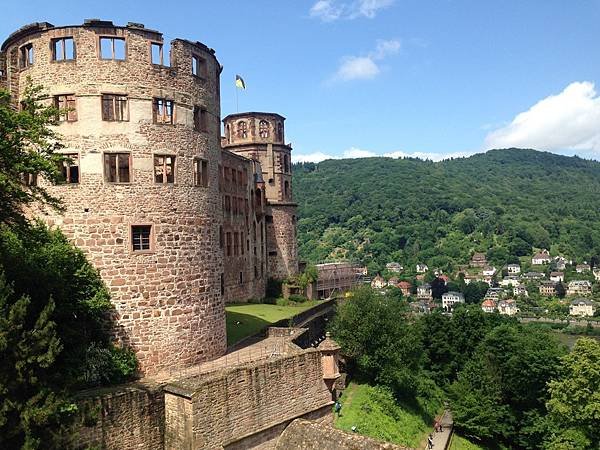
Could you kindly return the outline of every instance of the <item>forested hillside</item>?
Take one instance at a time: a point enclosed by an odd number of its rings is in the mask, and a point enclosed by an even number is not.
[[[510,262],[519,256],[530,255],[534,248],[547,248],[554,254],[561,254],[577,261],[597,261],[600,256],[600,162],[523,149],[495,150],[465,158],[436,162],[408,159],[379,158],[330,160],[317,164],[308,163],[294,165],[294,196],[299,205],[299,250],[301,258],[313,262],[341,259],[357,260],[369,265],[372,271],[381,270],[387,262],[396,261],[408,267],[422,261],[431,267],[449,270],[468,261],[474,250],[486,253],[490,262],[499,265]]]

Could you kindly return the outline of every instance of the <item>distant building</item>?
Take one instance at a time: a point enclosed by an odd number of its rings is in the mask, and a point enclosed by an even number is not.
[[[442,274],[437,277],[443,281],[446,286],[450,280],[448,276],[444,274]]]
[[[417,286],[417,298],[420,300],[432,300],[432,292],[431,285],[427,283],[424,284],[419,286]]]
[[[428,266],[425,264],[420,263],[416,264],[416,272],[419,273],[424,273],[428,271]]]
[[[586,263],[582,264],[580,264],[576,265],[576,272],[578,273],[582,273],[589,272],[591,269],[590,265]]]
[[[545,278],[545,274],[540,272],[527,272],[522,275],[522,278],[526,280],[532,280],[530,281],[540,280]]]
[[[510,286],[515,287],[519,285],[520,284],[520,280],[517,276],[511,275],[504,277],[499,283],[500,286],[504,287],[508,287]]]
[[[386,269],[391,272],[397,273],[401,273],[403,270],[403,266],[396,262],[391,262],[386,264]]]
[[[464,281],[467,285],[471,283],[472,282],[478,282],[483,281],[483,278],[481,276],[477,275],[470,275],[468,274],[464,276]]]
[[[521,296],[528,297],[529,295],[525,285],[521,284],[517,286],[513,289],[513,291],[515,296]]]
[[[550,275],[550,280],[558,283],[559,282],[563,282],[564,280],[564,273],[562,272],[551,272]]]
[[[592,291],[592,285],[590,281],[584,280],[575,280],[568,283],[567,295],[571,296],[574,295],[580,295],[584,296],[591,295]]]
[[[593,271],[593,274],[596,281],[600,281],[600,269],[595,268]]]
[[[577,298],[572,301],[569,308],[569,314],[573,316],[593,316],[596,310],[596,307],[593,301],[581,298]]]
[[[371,282],[371,287],[375,289],[380,289],[384,288],[387,284],[384,278],[379,275],[376,275]]]
[[[487,299],[482,302],[481,307],[483,311],[488,313],[492,313],[496,311],[496,302],[492,299]]]
[[[323,299],[349,291],[361,283],[366,272],[366,268],[349,262],[334,262],[330,263],[316,264],[317,274],[317,279],[311,291],[307,296],[311,298],[316,298]]]
[[[502,300],[498,302],[497,309],[498,307],[498,312],[503,315],[513,316],[514,315],[519,311],[517,307],[516,301],[512,299],[505,299],[507,300]]]
[[[482,272],[485,278],[485,276],[487,276],[491,277],[494,276],[496,272],[496,268],[495,267],[487,266],[485,267],[484,267]]]
[[[567,263],[570,263],[570,261],[567,261],[567,259],[561,256],[558,256],[554,258],[555,266],[556,264],[556,269],[561,271],[566,269],[566,268]]]
[[[459,292],[454,291],[450,291],[443,294],[442,297],[442,304],[443,308],[447,311],[452,311],[457,303],[464,303],[465,301],[463,294]]]
[[[470,262],[470,267],[482,268],[488,265],[486,258],[484,253],[479,253],[475,252]]]
[[[426,300],[418,300],[420,301],[410,303],[411,308],[416,312],[418,313],[427,314],[431,312],[436,306],[432,301]]]
[[[486,298],[494,299],[498,299],[504,294],[504,290],[502,288],[496,287],[490,287],[487,291],[485,297]]]
[[[532,260],[532,264],[535,265],[541,265],[548,264],[551,262],[551,258],[548,251],[544,249],[539,252],[533,256]]]
[[[520,273],[521,272],[521,268],[519,264],[508,264],[507,269],[508,274],[511,275],[516,275]]]
[[[392,287],[398,287],[399,279],[396,277],[391,277],[387,282],[387,286]]]
[[[412,285],[410,282],[404,281],[400,281],[397,286],[402,292],[403,296],[408,297],[411,295]]]
[[[539,291],[542,296],[555,296],[557,292],[556,291],[556,283],[552,281],[544,281],[540,284],[539,289]]]

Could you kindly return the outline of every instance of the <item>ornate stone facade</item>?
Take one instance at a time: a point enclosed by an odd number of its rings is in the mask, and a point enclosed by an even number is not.
[[[66,212],[43,211],[43,217],[50,225],[59,226],[88,257],[99,270],[111,292],[118,326],[116,337],[136,350],[144,374],[196,364],[222,355],[226,348],[224,301],[263,297],[268,276],[280,277],[297,270],[295,234],[295,206],[291,201],[289,147],[283,144],[283,127],[276,149],[288,159],[273,161],[267,170],[281,183],[286,179],[288,196],[266,201],[259,158],[248,159],[220,148],[220,67],[213,50],[200,43],[179,39],[172,40],[168,54],[162,34],[134,23],[118,27],[107,21],[87,20],[83,25],[59,27],[46,23],[31,24],[10,35],[0,49],[0,86],[10,92],[17,108],[28,78],[35,84],[44,86],[52,102],[70,108],[57,127],[71,161],[63,168],[67,183],[47,186],[50,193],[63,199]],[[267,257],[277,245],[283,249],[276,257]],[[271,227],[265,225],[267,215],[273,217]],[[231,253],[227,253],[229,232],[231,236]],[[267,193],[278,191],[267,186]],[[282,241],[294,237],[293,243]]]

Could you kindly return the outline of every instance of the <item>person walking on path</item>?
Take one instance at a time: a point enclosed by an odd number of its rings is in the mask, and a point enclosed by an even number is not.
[[[433,449],[433,439],[431,434],[430,434],[427,439],[428,447],[426,447],[430,450]]]

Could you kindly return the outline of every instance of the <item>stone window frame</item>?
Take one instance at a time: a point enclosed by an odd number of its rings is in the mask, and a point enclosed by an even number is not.
[[[177,178],[178,160],[177,155],[173,153],[156,152],[152,154],[153,170],[153,178],[154,184],[159,185],[173,185],[177,183]],[[165,158],[165,160],[162,165],[163,165],[163,182],[156,181],[156,158]],[[166,160],[167,156],[173,158],[172,169],[173,181],[167,181],[166,166],[167,168]]]
[[[63,149],[60,153],[61,156],[75,155],[77,163],[78,171],[77,181],[75,182],[70,181],[70,171],[71,165],[66,166],[67,161],[62,161],[60,167],[61,173],[65,167],[66,170],[65,180],[56,184],[61,186],[66,185],[73,186],[77,186],[81,184],[81,152],[67,149]]]
[[[103,92],[100,94],[101,108],[101,115],[102,121],[113,122],[128,122],[130,118],[130,113],[129,115],[130,107],[130,100],[128,95],[124,93],[112,92]],[[108,118],[104,113],[104,103],[108,96],[112,98],[113,110],[114,114],[112,119]],[[121,119],[117,119],[116,110],[117,112],[117,102],[123,102],[122,98],[125,98],[125,113]],[[117,99],[120,97],[122,99]]]
[[[63,113],[58,112],[57,117],[57,122],[75,122],[78,120],[77,109],[77,96],[73,93],[69,93],[67,94],[57,94],[53,96],[53,106],[58,109],[70,109],[70,110]],[[63,101],[66,106],[61,108],[61,104]],[[68,103],[73,103],[74,106],[70,107]]]
[[[176,105],[175,100],[164,97],[152,97],[152,118],[153,124],[162,125],[176,125]],[[171,115],[166,114],[169,104],[171,105]],[[160,107],[164,113],[159,114]],[[170,117],[170,121],[165,118]]]
[[[165,62],[164,53],[164,42],[154,40],[150,40],[148,43],[150,62],[153,66],[168,67],[163,63]],[[153,56],[154,56],[153,50],[153,46],[159,46],[159,62],[154,62]]]
[[[74,36],[70,35],[66,36],[63,36],[50,39],[51,62],[56,63],[72,62],[77,60],[76,42]],[[72,50],[73,48],[72,58],[68,58],[65,42],[68,40],[72,41]],[[57,43],[61,42],[61,59],[58,59],[57,50]]]
[[[239,139],[247,139],[249,135],[248,131],[248,125],[246,121],[245,120],[241,120],[236,123],[236,137]]]
[[[284,139],[284,134],[283,123],[281,122],[277,122],[276,136],[277,140],[283,143]]]
[[[33,42],[29,42],[24,44],[19,47],[19,69],[24,70],[34,65],[35,63],[35,53],[34,49]]]
[[[106,61],[124,62],[128,61],[128,41],[126,36],[119,36],[112,34],[99,34],[97,37],[97,55],[99,60]],[[110,58],[102,58],[102,39],[112,39],[111,49],[112,57]],[[124,42],[124,59],[116,59],[115,44],[116,39]]]
[[[267,120],[261,119],[259,122],[259,137],[263,139],[268,139],[270,136],[270,128],[271,128],[269,123]]]
[[[128,185],[133,183],[133,156],[130,150],[113,150],[109,151],[104,151],[102,154],[103,178],[105,184],[112,185],[118,184],[123,185]],[[106,165],[105,156],[110,154],[127,154],[129,158],[129,181],[108,181],[108,175],[106,172]],[[119,171],[117,166],[117,176]]]
[[[133,255],[139,255],[150,254],[155,253],[156,249],[155,240],[155,224],[151,222],[131,222],[129,225],[129,246],[128,244],[129,253]],[[133,231],[134,227],[150,227],[149,244],[149,249],[134,250]]]
[[[208,77],[208,60],[204,57],[197,53],[191,53],[191,72],[193,76],[201,80],[206,80]]]
[[[200,187],[207,188],[209,184],[208,167],[208,160],[204,158],[198,157],[193,157],[193,178],[194,176],[193,185],[196,187]]]
[[[209,115],[207,107],[196,105],[193,110],[193,118],[194,130],[201,133],[208,133],[208,117]]]

